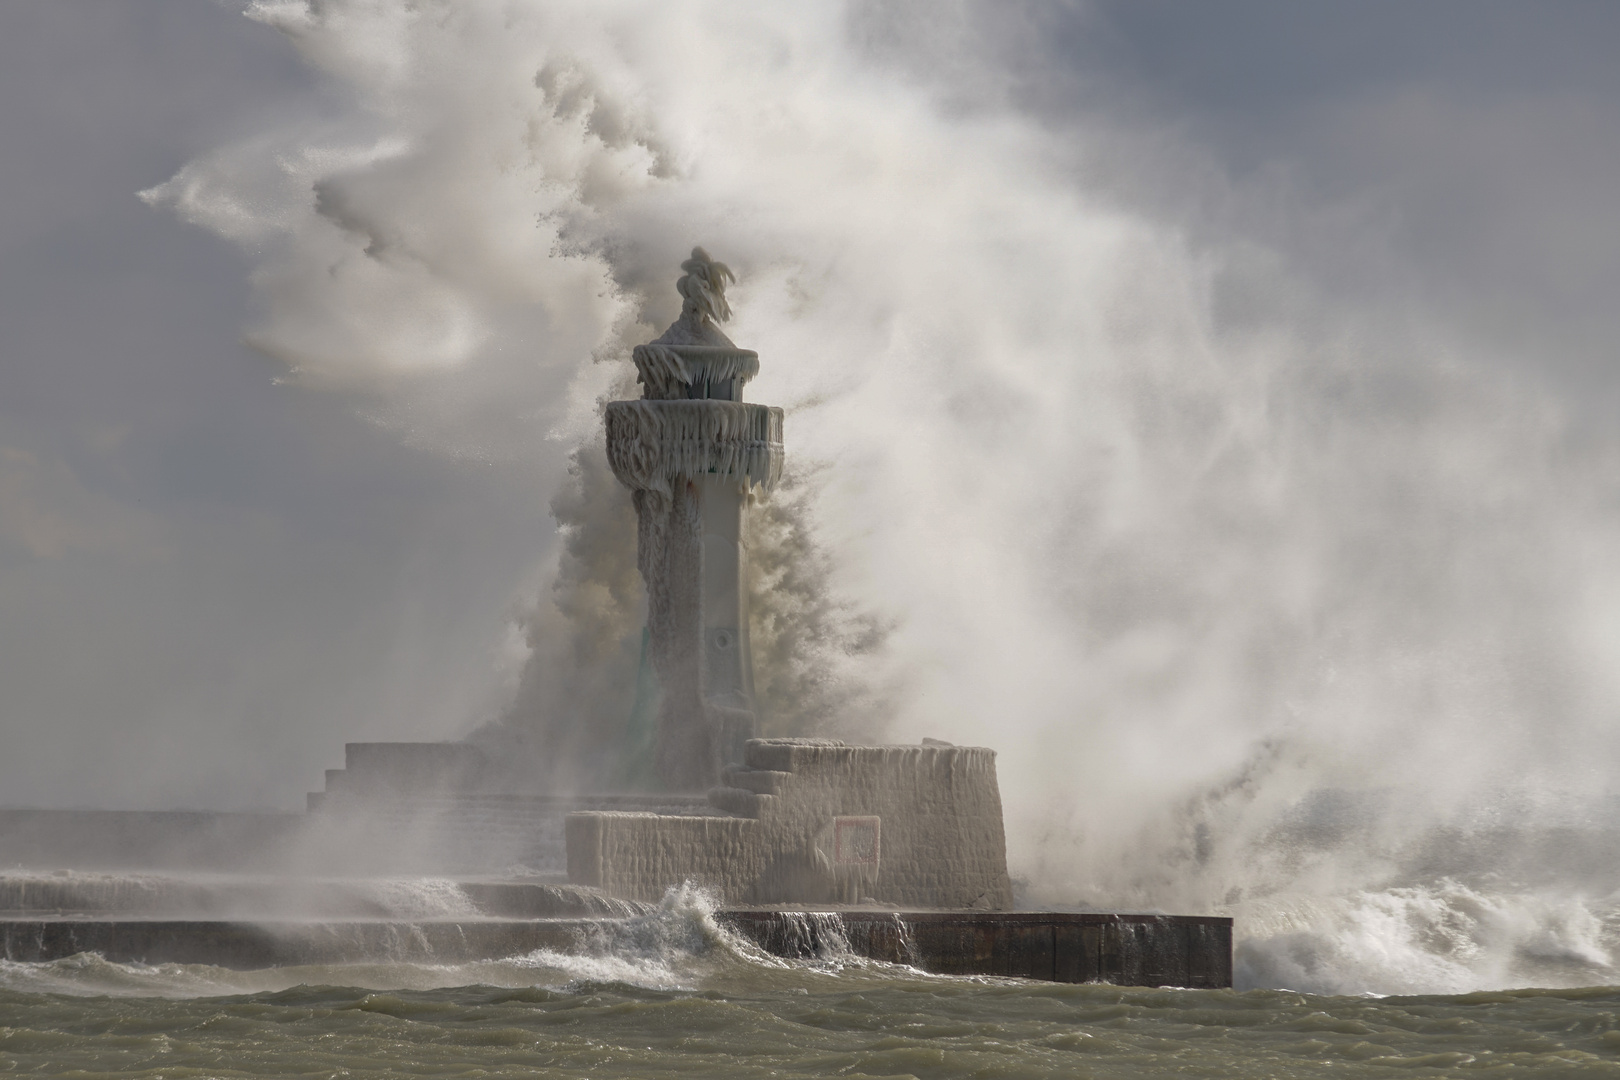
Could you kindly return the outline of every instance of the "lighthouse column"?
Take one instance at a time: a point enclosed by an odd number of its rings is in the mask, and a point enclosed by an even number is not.
[[[697,484],[702,523],[702,620],[705,698],[718,704],[751,710],[753,706],[752,664],[749,643],[744,530],[749,497],[737,484],[712,476],[700,478]]]
[[[644,398],[610,403],[606,408],[607,450],[616,477],[632,490],[638,517],[638,563],[649,594],[648,651],[660,693],[656,754],[659,777],[669,790],[701,790],[718,783],[723,765],[741,761],[744,741],[753,736],[756,719],[747,603],[745,522],[750,502],[773,489],[782,468],[782,410],[741,401],[743,387],[758,371],[758,354],[737,348],[712,323],[730,312],[724,303],[725,268],[697,250],[678,286],[686,301],[682,317],[656,341],[633,350]]]

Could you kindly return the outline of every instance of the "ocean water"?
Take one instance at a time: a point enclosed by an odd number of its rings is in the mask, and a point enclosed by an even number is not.
[[[1317,994],[1279,988],[1202,991],[943,977],[832,952],[813,961],[788,962],[767,956],[719,929],[701,895],[680,895],[576,955],[547,952],[464,965],[378,963],[241,972],[207,966],[114,964],[89,954],[41,964],[0,962],[0,1073],[68,1077],[371,1077],[376,1076],[693,1077],[1277,1077],[1429,1075],[1620,1076],[1620,986],[1595,986],[1417,995]],[[1299,946],[1290,940],[1245,942],[1250,959]]]

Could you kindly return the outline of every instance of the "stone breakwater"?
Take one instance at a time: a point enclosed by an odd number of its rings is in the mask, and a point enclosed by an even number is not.
[[[1222,918],[1054,913],[723,910],[715,913],[716,925],[772,955],[793,959],[861,958],[906,965],[937,974],[1012,977],[1073,983],[1220,988],[1232,985],[1231,920]],[[564,954],[600,944],[633,920],[606,918],[289,921],[43,918],[0,920],[0,951],[6,960],[38,963],[92,952],[113,963],[204,964],[237,969],[348,963],[461,963],[529,954],[542,949]]]

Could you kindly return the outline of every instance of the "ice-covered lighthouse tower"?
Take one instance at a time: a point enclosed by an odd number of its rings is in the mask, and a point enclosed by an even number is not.
[[[750,502],[774,488],[782,469],[782,409],[742,402],[743,386],[759,372],[758,354],[735,346],[717,325],[731,316],[724,292],[732,271],[696,247],[676,286],[683,300],[681,316],[657,339],[632,351],[643,393],[641,400],[612,402],[606,408],[607,452],[615,476],[631,490],[638,518],[638,564],[648,592],[649,654],[660,691],[656,751],[658,776],[670,790],[703,790],[719,783],[721,766],[741,760],[743,742],[754,735],[755,706],[747,605],[744,521]]]

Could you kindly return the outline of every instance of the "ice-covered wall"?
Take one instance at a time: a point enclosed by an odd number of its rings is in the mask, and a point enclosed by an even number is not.
[[[861,902],[868,899],[906,907],[1004,909],[1012,904],[994,752],[986,748],[943,746],[851,746],[829,740],[749,740],[744,763],[725,769],[725,785],[710,791],[710,802],[737,815],[726,819],[615,813],[572,813],[565,823],[570,880],[627,899],[657,900],[666,888],[690,880],[714,889],[729,903]]]

